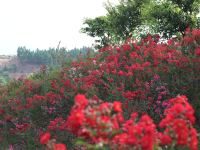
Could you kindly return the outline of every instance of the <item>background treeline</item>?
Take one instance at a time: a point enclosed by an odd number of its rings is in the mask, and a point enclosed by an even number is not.
[[[39,64],[52,65],[60,65],[68,59],[73,60],[77,58],[78,57],[85,57],[90,54],[94,54],[94,50],[93,49],[88,47],[76,48],[69,50],[65,50],[67,49],[63,47],[61,48],[51,48],[42,50],[40,49],[32,50],[28,49],[25,47],[18,47],[17,52],[17,56],[20,62],[23,63],[36,64],[41,65]]]

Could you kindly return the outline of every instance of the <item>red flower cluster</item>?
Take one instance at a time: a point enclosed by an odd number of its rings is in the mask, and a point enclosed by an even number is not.
[[[160,122],[159,126],[165,129],[163,133],[157,131],[156,126],[148,115],[142,115],[139,120],[137,113],[132,113],[130,120],[125,120],[122,114],[122,108],[120,102],[108,103],[107,102],[98,104],[90,104],[84,95],[78,95],[75,99],[75,104],[68,119],[66,123],[69,131],[71,131],[79,137],[83,138],[90,143],[95,144],[100,147],[109,146],[111,149],[122,150],[133,148],[135,149],[152,150],[157,147],[165,145],[172,146],[175,141],[175,146],[188,146],[192,150],[197,150],[197,146],[198,142],[197,137],[197,133],[193,126],[195,120],[194,115],[194,111],[190,104],[187,102],[187,98],[184,96],[177,96],[176,98],[169,100],[170,107],[165,110],[165,118]]]
[[[94,143],[102,142],[107,143],[109,142],[109,138],[108,138],[112,133],[114,130],[118,130],[121,122],[124,120],[122,114],[122,104],[119,102],[109,103],[105,102],[98,105],[93,102],[94,104],[89,105],[89,101],[86,99],[84,95],[82,95],[78,94],[75,98],[75,104],[71,111],[66,123],[68,130],[79,136],[83,136],[87,138],[92,139]]]
[[[165,128],[163,135],[163,136],[161,139],[161,143],[166,144],[172,144],[172,141],[176,141],[176,144],[179,145],[186,146],[190,147],[191,150],[197,150],[198,139],[197,138],[197,133],[195,129],[194,129],[192,125],[193,125],[195,121],[194,114],[194,110],[191,106],[187,101],[187,98],[184,96],[178,96],[175,98],[170,100],[170,102],[172,106],[169,108],[165,110],[165,113],[166,117],[161,121],[159,125],[161,128]]]
[[[56,144],[54,140],[50,140],[51,138],[51,134],[48,132],[44,133],[43,136],[42,134],[40,138],[40,142],[42,145],[46,145],[48,149],[49,150],[67,150],[66,145],[61,143]]]
[[[118,149],[116,150],[127,149],[131,149],[129,148],[138,149],[149,150],[153,150],[153,148],[156,143],[156,133],[157,135],[156,127],[153,122],[152,119],[147,115],[143,115],[138,121],[137,114],[138,113],[134,113],[131,115],[131,119],[130,119],[123,123],[121,134],[116,134],[112,140],[112,149]]]
[[[143,149],[150,149],[157,146],[173,145],[186,146],[195,150],[197,141],[196,139],[197,133],[193,126],[195,121],[194,116],[194,111],[189,104],[183,101],[183,95],[175,99],[179,103],[169,102],[169,99],[178,94],[187,94],[187,97],[192,100],[190,102],[196,111],[196,125],[200,124],[200,113],[198,113],[200,104],[200,88],[199,84],[200,78],[200,30],[188,31],[181,40],[170,40],[166,43],[158,42],[158,37],[152,37],[149,35],[144,39],[137,41],[130,39],[124,44],[120,46],[108,46],[96,52],[94,58],[88,57],[87,59],[69,62],[62,69],[51,72],[44,65],[40,73],[32,76],[28,79],[21,79],[13,82],[7,86],[0,88],[0,142],[5,141],[9,144],[13,145],[11,138],[25,137],[29,137],[30,139],[23,138],[25,144],[37,138],[37,133],[44,129],[48,130],[62,132],[62,134],[58,134],[58,141],[66,135],[66,141],[70,141],[66,129],[83,138],[90,144],[101,146],[108,146],[112,149],[128,149],[133,147]],[[147,113],[151,118],[146,115],[126,120],[133,112],[138,112],[138,114]],[[159,123],[164,133],[156,133],[155,125],[152,120]],[[88,96],[91,100],[80,94],[76,95],[78,93],[83,93]],[[97,97],[108,102],[100,101]],[[50,122],[49,127],[45,126]],[[150,143],[145,143],[145,141],[150,141]],[[163,113],[166,108],[165,115]]]

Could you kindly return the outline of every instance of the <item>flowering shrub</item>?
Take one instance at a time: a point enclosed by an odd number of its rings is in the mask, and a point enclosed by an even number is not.
[[[66,146],[65,145],[65,144],[60,143],[56,144],[54,139],[52,140],[50,140],[51,136],[52,135],[48,132],[44,133],[40,138],[40,143],[47,146],[48,150],[67,150]]]
[[[120,143],[121,139],[116,137],[124,136],[124,139],[131,139],[128,129],[135,128],[141,126],[145,127],[149,125],[153,131],[153,124],[161,122],[170,116],[165,110],[171,107],[170,99],[179,95],[186,95],[195,112],[195,123],[188,118],[171,118],[170,124],[163,125],[161,124],[159,129],[155,128],[155,132],[164,131],[153,136],[146,129],[142,129],[144,135],[148,133],[154,146],[161,146],[165,148],[173,147],[175,143],[191,147],[191,141],[195,141],[193,137],[196,133],[191,126],[195,126],[199,133],[200,115],[200,57],[199,53],[200,43],[200,30],[187,30],[184,37],[179,40],[170,39],[167,43],[158,42],[158,39],[153,38],[149,35],[140,41],[130,40],[120,46],[109,46],[101,49],[93,58],[89,57],[86,59],[81,58],[76,61],[71,62],[59,70],[55,70],[49,71],[47,67],[41,66],[41,72],[26,79],[21,78],[0,89],[0,140],[2,149],[6,149],[11,145],[23,145],[23,149],[40,149],[41,145],[38,137],[45,131],[50,130],[52,136],[57,135],[56,140],[61,142],[67,144],[68,149],[75,149],[74,140],[77,135],[90,140],[87,144],[91,145],[95,142],[101,141],[106,146],[115,149],[116,144]],[[144,140],[142,135],[136,138],[136,143],[140,143]],[[135,120],[131,120],[133,111],[139,113]],[[128,119],[133,122],[126,126],[127,130],[124,127]],[[179,139],[179,134],[184,134],[186,139]],[[178,129],[183,127],[186,129],[184,133]],[[163,146],[155,136],[163,140]],[[86,96],[81,95],[75,96],[80,92]],[[145,123],[145,118],[152,118],[147,121]],[[132,147],[130,140],[130,144],[125,145]],[[71,121],[67,123],[66,118]],[[188,114],[181,114],[187,117]],[[147,113],[149,116],[142,116]],[[96,145],[103,145],[100,142]],[[99,120],[95,122],[95,117]],[[103,130],[95,128],[97,126]],[[180,109],[177,105],[175,108]],[[136,149],[138,145],[134,145]],[[80,129],[85,128],[83,131]]]
[[[159,124],[159,125],[161,128],[165,128],[164,133],[164,137],[162,143],[165,143],[172,144],[172,141],[175,141],[175,144],[183,146],[186,145],[191,149],[197,149],[197,145],[198,141],[197,136],[197,131],[193,128],[194,122],[195,124],[194,110],[188,102],[186,97],[184,96],[178,96],[175,98],[170,100],[170,103],[172,106],[165,110],[165,117]],[[172,139],[167,139],[167,141],[164,140],[167,136],[171,138]]]
[[[138,118],[138,113],[131,113],[131,119],[125,120],[123,116],[122,105],[121,103],[116,101],[112,103],[104,102],[94,102],[91,100],[87,100],[84,95],[77,95],[75,98],[75,104],[72,109],[70,114],[66,121],[62,122],[61,126],[66,125],[65,129],[70,131],[77,135],[78,138],[80,138],[77,143],[82,145],[89,149],[103,149],[107,147],[110,149],[117,149],[121,150],[130,149],[136,149],[149,150],[158,149],[161,147],[169,147],[174,149],[179,147],[182,148],[185,146],[189,147],[192,150],[197,150],[198,142],[196,129],[193,126],[195,122],[194,111],[190,104],[188,102],[186,96],[178,96],[175,98],[169,100],[170,105],[165,111],[165,116],[159,124],[160,128],[165,128],[163,132],[158,132],[155,125],[153,121],[149,116],[145,114]],[[49,139],[49,135],[47,132],[39,143],[46,144],[47,136]]]
[[[168,99],[170,94],[166,84],[161,81],[159,76],[155,75],[152,80],[151,80],[145,84],[145,89],[147,93],[148,101],[149,101],[147,110],[148,114],[152,116],[154,119],[154,121],[159,122],[161,118],[162,119],[164,115],[164,111],[169,105],[169,101]]]

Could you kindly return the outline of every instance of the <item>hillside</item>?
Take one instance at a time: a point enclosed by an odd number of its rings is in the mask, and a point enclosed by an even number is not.
[[[41,65],[45,65],[52,68],[59,67],[60,67],[67,62],[78,59],[82,57],[87,57],[90,55],[94,55],[94,52],[95,53],[93,49],[88,47],[76,48],[70,50],[66,50],[66,49],[62,47],[58,49],[53,48],[38,50],[40,49],[32,50],[28,49],[25,47],[19,47],[17,50],[17,56],[12,56],[0,55],[0,83],[4,85],[11,79],[17,79],[21,77],[25,77],[32,73],[40,71],[39,70]]]
[[[17,56],[11,56],[1,55],[0,58],[0,70],[3,71],[1,72],[6,74],[10,77],[8,78],[14,79],[18,79],[18,78],[23,76],[24,77],[30,74],[30,73],[37,72],[39,70],[40,66],[41,65],[33,64],[20,63],[19,58],[18,60]]]

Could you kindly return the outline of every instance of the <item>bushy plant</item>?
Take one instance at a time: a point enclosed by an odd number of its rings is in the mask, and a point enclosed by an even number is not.
[[[71,112],[67,119],[56,120],[52,121],[49,129],[54,129],[65,131],[63,130],[68,130],[75,134],[78,138],[76,143],[87,149],[102,149],[125,150],[133,149],[152,150],[158,150],[162,148],[178,149],[182,149],[187,147],[192,150],[197,150],[198,146],[197,131],[193,127],[195,120],[194,114],[194,110],[188,102],[186,96],[178,96],[175,98],[169,100],[169,107],[165,111],[165,117],[160,121],[159,126],[160,128],[164,128],[164,130],[160,132],[156,129],[156,126],[151,118],[147,114],[143,114],[140,118],[137,112],[132,113],[130,119],[125,120],[123,116],[122,103],[116,101],[112,103],[105,102],[101,102],[97,100],[89,100],[83,95],[78,94],[75,98],[75,104],[72,108]],[[50,133],[48,132],[44,134],[49,137],[44,139],[44,136],[41,138],[40,143],[49,146],[50,140]]]
[[[196,134],[192,127],[188,125],[188,121],[200,131],[200,117],[199,113],[200,109],[200,51],[200,30],[187,30],[183,39],[171,39],[165,43],[159,42],[159,36],[147,36],[140,41],[130,39],[121,46],[109,46],[101,49],[94,57],[80,58],[76,61],[68,62],[62,69],[50,71],[43,65],[40,72],[25,79],[14,80],[5,87],[1,87],[0,92],[0,141],[3,149],[7,149],[9,145],[14,145],[14,148],[18,146],[22,145],[23,149],[39,149],[42,147],[39,141],[39,136],[44,132],[51,129],[51,133],[53,138],[62,143],[67,144],[68,149],[75,149],[76,145],[73,141],[79,134],[75,133],[80,129],[70,130],[64,132],[57,131],[57,126],[60,131],[71,124],[69,123],[65,124],[66,118],[75,117],[73,128],[82,126],[83,109],[74,109],[73,105],[77,103],[77,93],[84,94],[88,99],[92,99],[92,104],[88,105],[86,110],[91,112],[90,108],[98,109],[102,105],[112,110],[113,105],[117,105],[117,109],[121,111],[120,106],[123,111],[123,115],[124,119],[119,126],[125,125],[126,120],[130,120],[132,112],[137,112],[138,114],[135,124],[130,124],[130,128],[147,123],[142,119],[144,114],[150,115],[143,118],[150,118],[147,124],[154,125],[160,122],[171,114],[165,111],[170,109],[171,99],[179,95],[186,95],[195,112],[196,124],[188,118],[184,118],[180,121],[173,117],[169,124],[161,125],[162,129],[155,129],[156,132],[164,130],[162,138],[170,140],[168,129],[172,129],[173,133],[172,140],[180,144],[177,134],[186,134],[189,138],[187,142],[191,140],[190,134]],[[101,118],[101,111],[93,111],[100,115],[98,126],[102,126],[103,136],[106,136],[108,130],[111,137],[112,122],[111,121],[116,114],[111,111],[109,115],[112,119],[105,117]],[[182,130],[178,131],[177,128],[183,126],[186,132],[182,133]],[[96,130],[95,126],[90,129],[96,131],[92,134],[98,133],[102,130]],[[88,126],[94,122],[89,120],[84,124]],[[172,145],[164,146],[163,149],[176,146],[172,143]],[[81,103],[87,103],[86,97]],[[181,104],[181,106],[189,106],[189,104]],[[120,143],[120,139],[116,139],[116,143]],[[71,114],[79,113],[77,117]],[[127,133],[123,129],[119,132]],[[96,137],[101,136],[101,134],[96,134]],[[142,136],[137,140],[142,140]],[[62,128],[59,126],[64,123]],[[116,146],[114,143],[111,148]],[[183,108],[181,107],[180,115]],[[188,142],[185,146],[189,146]],[[179,106],[176,111],[179,111]]]

